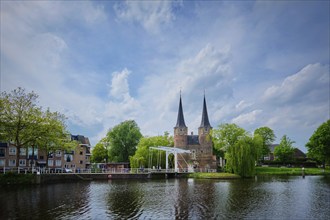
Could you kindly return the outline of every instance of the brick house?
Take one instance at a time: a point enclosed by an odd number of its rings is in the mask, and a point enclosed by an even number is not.
[[[57,150],[48,154],[48,161],[47,161],[47,156],[45,151],[39,150],[36,148],[34,149],[30,147],[26,148],[22,147],[20,148],[19,161],[19,167],[23,169],[28,169],[32,167],[46,167],[55,171],[57,169],[62,170],[63,168],[80,169],[86,169],[90,168],[91,163],[90,162],[91,151],[90,150],[90,143],[88,138],[81,135],[71,135],[71,140],[76,140],[78,143],[77,147],[73,150],[68,152],[67,151]],[[0,170],[5,167],[9,169],[16,168],[17,149],[13,144],[1,142],[0,145]]]

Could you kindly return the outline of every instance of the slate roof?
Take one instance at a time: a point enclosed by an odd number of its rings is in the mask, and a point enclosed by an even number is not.
[[[272,144],[268,146],[270,150],[271,153],[275,153],[274,152],[275,147],[279,145],[280,144]]]
[[[180,96],[179,107],[177,121],[176,127],[188,127],[185,124],[182,105],[181,94]]]
[[[206,103],[205,94],[204,96],[203,107],[202,118],[200,127],[211,127],[209,120],[207,110]]]
[[[71,135],[71,140],[75,140],[82,144],[85,144],[90,145],[89,139],[88,138],[83,136],[84,135]]]
[[[187,144],[190,145],[200,145],[199,140],[199,136],[197,135],[188,135],[187,138]]]

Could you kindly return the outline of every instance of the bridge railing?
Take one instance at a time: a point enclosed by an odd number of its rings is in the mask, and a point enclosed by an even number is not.
[[[58,168],[32,167],[2,167],[4,168],[0,168],[0,173],[5,173],[9,172],[21,174],[33,173],[40,174],[48,174],[71,173],[105,173],[112,174],[119,173],[117,174],[124,173],[132,173],[136,174],[151,173],[181,173],[202,172],[216,172],[216,170],[214,169],[193,169],[181,168],[176,170],[174,169],[168,169],[146,168],[111,168],[105,169],[95,168],[83,169],[75,168],[71,169],[67,168]]]

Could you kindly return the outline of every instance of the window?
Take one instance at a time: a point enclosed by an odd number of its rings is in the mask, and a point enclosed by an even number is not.
[[[2,148],[0,150],[0,157],[5,157],[5,150],[6,149]]]
[[[19,162],[19,166],[26,166],[26,160],[24,159],[20,159]]]
[[[53,166],[54,165],[54,161],[52,160],[48,160],[48,166]]]
[[[55,166],[61,166],[61,162],[63,161],[60,160],[56,160],[55,162]]]
[[[83,161],[82,160],[78,161],[81,163],[79,164],[83,164]]]
[[[83,151],[80,151],[80,155],[83,155]]]
[[[192,150],[192,159],[195,160],[196,160],[196,151],[194,150]]]
[[[64,156],[66,162],[70,162],[73,161],[73,155],[67,154]]]
[[[0,159],[0,166],[5,166],[5,159]]]
[[[55,156],[57,157],[61,157],[62,152],[59,150],[57,150]]]
[[[16,166],[16,160],[14,159],[10,159],[9,162],[9,166]]]
[[[10,147],[9,150],[9,155],[16,155],[16,147]]]
[[[26,149],[24,148],[20,148],[20,155],[22,156],[26,156]]]
[[[39,156],[39,159],[42,160],[44,159],[44,156]]]

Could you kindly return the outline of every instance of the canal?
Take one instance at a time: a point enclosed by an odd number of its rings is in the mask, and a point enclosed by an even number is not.
[[[1,186],[0,193],[0,219],[134,219],[329,219],[330,213],[330,178],[322,176],[308,176],[304,178],[300,176],[278,177],[261,177],[250,179],[222,180],[174,179],[158,180],[129,180],[89,181],[70,183],[29,186]]]

